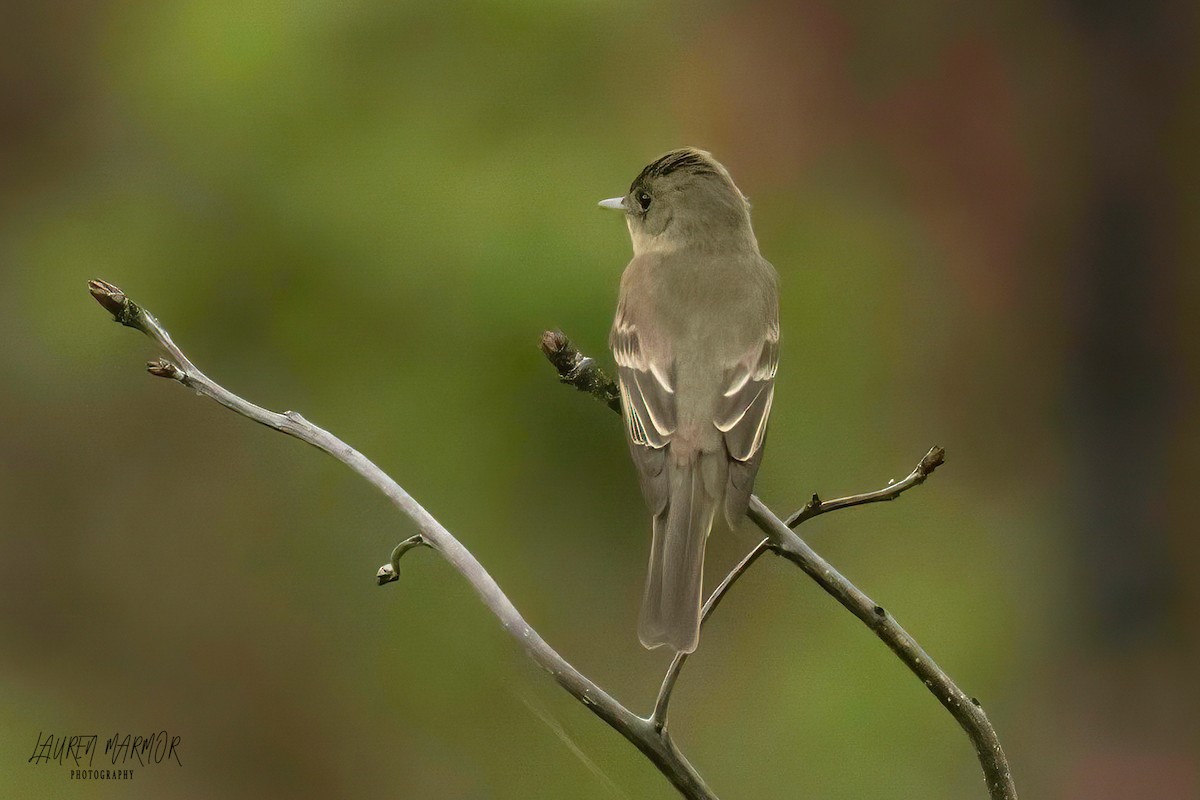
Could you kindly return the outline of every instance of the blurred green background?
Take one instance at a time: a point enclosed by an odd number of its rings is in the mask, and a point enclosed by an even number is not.
[[[1025,798],[1200,798],[1200,559],[1193,496],[1198,464],[1200,95],[1196,3],[1018,2],[987,7],[944,2],[283,2],[53,0],[0,5],[0,585],[0,779],[5,797],[672,798],[668,783],[622,739],[536,671],[455,572],[426,550],[409,555],[400,583],[377,589],[373,573],[411,526],[341,464],[142,372],[150,341],[111,323],[85,292],[87,278],[109,279],[156,313],[200,367],[245,398],[325,424],[390,472],[481,559],[533,625],[569,660],[635,710],[648,711],[668,656],[640,648],[635,633],[649,526],[615,416],[558,384],[536,347],[542,329],[559,326],[601,361],[629,240],[618,217],[596,209],[660,152],[688,143],[714,151],[752,200],[761,248],[783,276],[783,361],[759,496],[784,515],[808,498],[872,490],[906,474],[931,444],[947,446],[947,466],[899,502],[820,517],[802,530],[813,546],[897,617],[994,720]],[[722,798],[983,798],[974,752],[956,724],[878,640],[788,563],[766,558],[727,599],[683,675],[671,720],[679,744]],[[132,783],[71,782],[65,767],[26,764],[38,734],[165,730],[181,735],[182,767],[139,768]],[[710,540],[709,586],[757,540],[747,524]]]

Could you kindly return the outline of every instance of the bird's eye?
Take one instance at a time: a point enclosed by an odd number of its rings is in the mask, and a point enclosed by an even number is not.
[[[642,191],[637,194],[636,199],[638,204],[643,212],[647,211],[651,203],[651,197],[647,192]]]

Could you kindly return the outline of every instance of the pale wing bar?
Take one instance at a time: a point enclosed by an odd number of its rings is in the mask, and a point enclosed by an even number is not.
[[[729,388],[723,393],[714,425],[725,435],[726,446],[732,459],[745,462],[754,457],[763,444],[773,399],[774,380],[778,366],[779,346],[779,323],[773,323],[757,353],[753,351],[733,368],[728,383]]]
[[[625,409],[629,435],[633,442],[656,449],[664,447],[676,430],[676,415],[674,389],[670,382],[670,369],[649,361],[642,351],[636,327],[619,318],[612,332],[611,345],[618,368],[618,380],[622,403]]]

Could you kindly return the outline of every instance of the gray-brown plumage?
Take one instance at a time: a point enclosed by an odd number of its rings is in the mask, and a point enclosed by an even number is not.
[[[698,644],[705,543],[719,508],[732,528],[745,512],[762,455],[778,359],[779,336],[777,274],[759,253],[746,201],[725,169],[707,153],[689,148],[669,152],[643,169],[624,197],[603,201],[600,205],[624,210],[635,254],[622,276],[618,306],[609,342],[616,360],[627,437],[645,500],[653,516],[653,537],[638,636],[646,647],[666,646],[691,653]]]

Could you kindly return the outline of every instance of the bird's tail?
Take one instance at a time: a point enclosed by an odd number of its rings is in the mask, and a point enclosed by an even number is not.
[[[653,519],[653,539],[639,625],[639,639],[649,649],[665,644],[680,652],[693,652],[698,644],[701,616],[703,566],[706,541],[718,506],[718,489],[723,485],[724,475],[717,475],[724,461],[715,454],[698,453],[688,459],[668,464],[669,492],[667,506]]]

